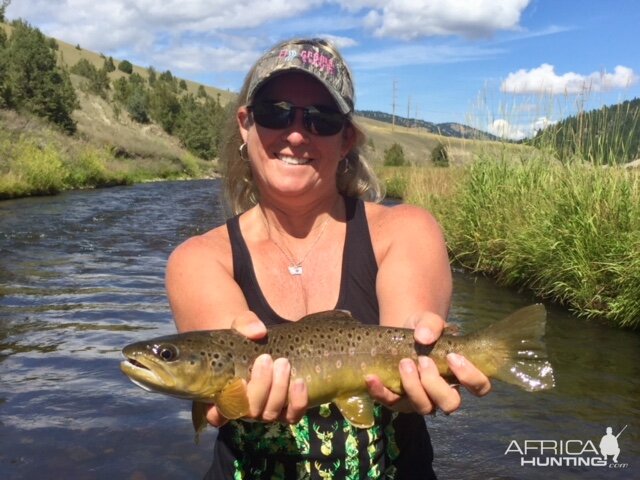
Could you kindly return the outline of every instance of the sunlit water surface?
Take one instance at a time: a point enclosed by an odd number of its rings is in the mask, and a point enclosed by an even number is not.
[[[197,447],[194,443],[188,402],[146,392],[134,386],[119,372],[120,348],[133,341],[174,332],[163,283],[165,262],[172,249],[186,238],[224,222],[224,211],[218,200],[220,184],[216,180],[146,184],[101,190],[72,192],[53,197],[0,202],[0,479],[60,478],[77,479],[200,479],[210,461],[215,432],[210,428]],[[427,418],[435,449],[437,471],[441,479],[536,478],[640,478],[640,335],[574,318],[562,309],[548,304],[547,346],[556,372],[557,388],[535,395],[495,381],[493,393],[482,400],[464,394],[463,407],[453,415]],[[463,332],[475,330],[535,300],[525,294],[496,286],[492,281],[456,272],[454,300],[450,321],[459,325]],[[608,425],[617,433],[628,424],[618,440],[621,451],[617,465],[544,467],[530,464],[539,453],[529,451],[524,466],[517,448],[524,448],[526,441],[547,440],[547,449],[569,443],[570,455],[546,450],[539,460],[543,463],[550,457],[595,457],[590,451],[577,456],[576,449],[598,444]]]

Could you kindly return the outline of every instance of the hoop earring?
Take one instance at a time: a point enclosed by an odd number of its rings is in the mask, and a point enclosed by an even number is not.
[[[238,150],[239,152],[240,157],[243,161],[248,163],[249,162],[248,153],[248,149],[247,144],[246,142],[241,144]]]
[[[341,172],[343,175],[348,173],[350,169],[350,164],[348,156],[343,159],[344,164],[342,172]]]

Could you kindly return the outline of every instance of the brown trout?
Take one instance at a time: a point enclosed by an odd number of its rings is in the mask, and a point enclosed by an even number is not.
[[[487,376],[516,385],[528,391],[544,390],[554,387],[553,369],[548,360],[542,338],[545,332],[546,312],[542,305],[533,305],[521,309],[484,329],[464,336],[444,334],[434,345],[426,346],[415,343],[412,329],[393,328],[361,324],[347,312],[335,310],[309,315],[298,321],[270,327],[266,339],[251,341],[234,330],[197,331],[161,337],[128,345],[122,351],[125,358],[120,369],[135,383],[142,388],[194,401],[193,420],[197,432],[205,425],[203,404],[215,404],[222,414],[231,420],[246,416],[249,410],[246,386],[255,357],[267,352],[274,358],[287,357],[291,365],[291,380],[302,378],[307,383],[310,407],[333,401],[348,421],[356,427],[367,428],[373,425],[373,401],[367,392],[365,377],[369,374],[378,375],[386,387],[399,394],[403,393],[398,367],[401,359],[429,355],[435,362],[442,377],[456,381],[446,362],[446,354],[453,352],[462,354]]]

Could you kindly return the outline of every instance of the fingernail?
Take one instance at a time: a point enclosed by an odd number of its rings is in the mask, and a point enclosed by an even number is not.
[[[305,383],[303,379],[296,379],[292,384],[292,391],[295,393],[301,393],[304,391],[305,387]]]
[[[433,362],[426,356],[419,356],[418,359],[419,365],[421,369],[430,369],[433,364]]]
[[[274,370],[274,374],[278,375],[278,374],[282,375],[286,373],[289,368],[289,363],[287,359],[282,357],[275,360],[273,366]]]
[[[434,332],[430,328],[426,327],[419,327],[417,330],[417,339],[421,343],[427,345],[434,343],[438,339]]]
[[[262,366],[266,366],[270,364],[272,361],[271,355],[267,354],[261,354],[261,355],[257,357],[256,361]]]
[[[415,363],[410,359],[402,359],[400,362],[400,367],[404,372],[409,373],[413,373],[415,370]]]
[[[248,329],[252,338],[255,336],[256,337],[261,337],[265,334],[266,330],[264,324],[256,321],[257,322],[252,322],[248,325]]]
[[[457,366],[461,367],[465,365],[465,358],[462,356],[458,354],[454,353],[450,353],[448,354],[447,355],[447,359],[452,363]]]

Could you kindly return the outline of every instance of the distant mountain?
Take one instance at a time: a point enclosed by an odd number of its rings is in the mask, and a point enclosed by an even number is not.
[[[421,128],[431,133],[457,138],[487,140],[498,140],[498,138],[488,133],[462,124],[449,122],[437,124],[417,119],[411,119],[396,115],[395,118],[390,114],[378,111],[362,110],[356,110],[356,115],[387,123],[394,123],[399,126],[411,128]]]

